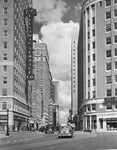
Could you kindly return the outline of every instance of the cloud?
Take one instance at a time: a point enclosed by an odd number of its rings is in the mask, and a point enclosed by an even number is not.
[[[35,20],[38,22],[46,22],[44,23],[53,22],[57,22],[61,21],[61,19],[65,13],[69,10],[69,6],[68,8],[67,5],[64,1],[60,0],[33,0],[33,6],[37,11],[37,17],[35,17]]]
[[[79,30],[79,24],[71,21],[68,23],[59,22],[53,23],[55,22],[47,24],[49,25],[45,25],[41,28],[41,32],[43,36],[43,40],[47,45],[49,53],[50,59],[50,69],[52,73],[52,76],[59,81],[59,101],[60,107],[64,107],[67,108],[63,110],[59,112],[61,113],[66,113],[68,119],[68,110],[72,107],[70,106],[71,100],[71,38],[72,32],[74,27],[77,27]],[[63,120],[65,119],[60,118]],[[64,116],[63,114],[62,116]]]
[[[75,23],[71,21],[69,23],[65,23],[61,22],[51,23],[42,27],[41,30],[41,32],[43,36],[43,40],[47,45],[49,51],[50,61],[51,70],[54,77],[55,78],[57,78],[59,80],[65,80],[69,78],[70,80],[71,72],[71,36],[72,30],[75,26],[79,28],[79,27],[78,23]]]
[[[61,120],[60,118],[60,124],[65,123],[66,124],[68,120],[69,112],[69,110],[68,109],[64,107],[65,108],[61,108],[60,111],[60,116]]]
[[[60,118],[63,123],[67,118],[68,118],[70,106],[71,98],[71,36],[73,28],[76,27],[79,29],[79,24],[72,21],[65,23],[61,22],[63,16],[67,13],[70,8],[68,7],[66,3],[61,0],[33,0],[33,6],[37,11],[37,17],[35,17],[36,21],[40,23],[41,22],[45,24],[41,27],[40,33],[41,32],[43,39],[42,37],[43,42],[47,44],[47,46],[49,53],[50,60],[49,65],[50,63],[50,69],[52,73],[52,77],[59,81],[59,90],[60,88],[59,94],[60,114]],[[76,5],[75,10],[77,10],[77,6]]]

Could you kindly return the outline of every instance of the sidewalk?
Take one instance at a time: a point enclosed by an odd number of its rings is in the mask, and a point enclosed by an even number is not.
[[[0,141],[2,139],[11,137],[17,135],[25,133],[38,132],[40,131],[26,131],[14,132],[9,132],[9,136],[6,136],[6,131],[0,131]],[[42,132],[40,132],[40,133],[41,133]]]
[[[0,131],[0,139],[2,139],[6,138],[11,137],[10,133],[9,136],[6,136],[6,131]]]

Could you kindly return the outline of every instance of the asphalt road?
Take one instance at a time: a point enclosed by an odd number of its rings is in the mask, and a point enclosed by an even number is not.
[[[57,137],[57,133],[53,134],[43,134],[36,132],[38,133],[32,132],[34,133],[21,134],[18,137],[18,133],[14,136],[10,138],[2,140],[1,141],[0,146],[0,150],[113,150],[111,149],[117,150],[117,132],[115,133],[90,133],[74,132],[74,134],[73,138],[62,138],[58,139]]]

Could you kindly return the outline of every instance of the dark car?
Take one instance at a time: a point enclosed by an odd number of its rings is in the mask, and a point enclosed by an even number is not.
[[[59,128],[58,134],[58,138],[63,137],[73,137],[73,130],[71,126],[69,125],[61,125]]]
[[[49,133],[49,134],[54,133],[54,128],[52,124],[48,124],[45,128],[45,132],[46,134]]]

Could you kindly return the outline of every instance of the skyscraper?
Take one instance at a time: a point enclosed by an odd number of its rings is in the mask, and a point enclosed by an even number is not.
[[[8,108],[9,112],[9,122],[8,122],[10,130],[17,130],[21,129],[23,130],[26,128],[28,119],[30,115],[31,111],[31,98],[30,96],[28,100],[26,97],[26,45],[26,33],[24,11],[32,6],[32,0],[1,0],[0,3],[0,11],[1,9],[0,18],[0,23],[1,21],[0,27],[1,31],[0,38],[0,52],[1,56],[0,61],[0,110],[0,127],[3,128],[6,126],[7,120],[7,115],[6,111]],[[32,84],[28,83],[29,95],[31,94],[31,85]]]
[[[82,7],[81,16],[80,28],[78,46],[78,98],[79,108],[78,106],[79,112],[79,125],[80,129],[90,129],[100,131],[116,130],[117,126],[117,56],[117,0],[85,0]]]
[[[78,61],[77,51],[78,37],[78,29],[79,29],[78,27],[74,27],[72,32],[71,45],[71,112],[73,116],[76,114],[77,114],[78,104],[78,96],[77,98],[78,94],[78,90],[77,86],[78,82],[77,84],[78,80],[77,71],[78,71],[77,69],[78,65],[77,61]]]
[[[45,43],[34,43],[34,48],[33,46],[35,53],[35,73],[38,85],[40,89],[41,95],[41,116],[42,122],[43,124],[47,124],[49,121],[50,115],[49,117],[50,111],[50,102],[52,101],[51,98],[51,92],[52,76],[50,71],[49,62],[49,56],[47,46]]]

